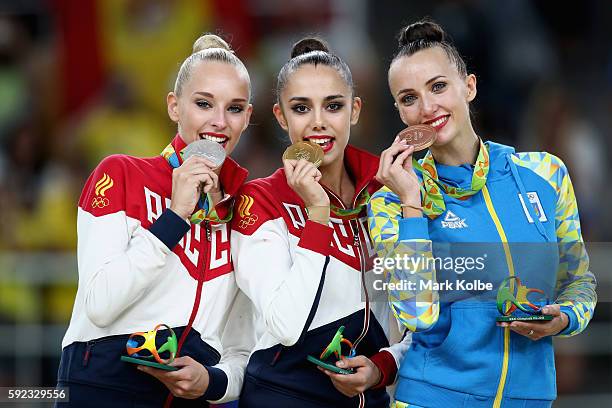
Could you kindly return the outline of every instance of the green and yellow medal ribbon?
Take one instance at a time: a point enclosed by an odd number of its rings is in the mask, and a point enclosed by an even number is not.
[[[447,185],[440,182],[432,153],[429,150],[420,163],[415,159],[413,159],[413,167],[422,173],[422,179],[421,190],[423,213],[433,219],[445,212],[446,208],[442,192],[454,198],[461,199],[471,196],[479,192],[484,186],[487,180],[490,165],[489,160],[489,155],[487,146],[480,140],[479,152],[474,167],[470,189],[465,189]]]
[[[330,203],[330,211],[341,219],[346,220],[357,218],[364,208],[366,207],[370,200],[370,195],[365,188],[359,195],[355,203],[355,207],[348,209],[344,209]]]
[[[212,198],[209,193],[200,195],[197,205],[198,209],[190,216],[190,222],[197,224],[201,223],[203,221],[208,221],[218,223],[226,223],[231,220],[233,215],[232,206],[229,206],[228,214],[223,220],[219,217],[212,203]],[[172,144],[170,144],[161,152],[161,156],[165,158],[172,167],[176,168],[180,166],[184,149],[179,152],[181,156],[181,161],[179,158]]]

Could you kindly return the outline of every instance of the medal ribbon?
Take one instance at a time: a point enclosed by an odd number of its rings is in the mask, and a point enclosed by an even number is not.
[[[354,208],[346,209],[340,208],[330,203],[330,211],[341,219],[345,220],[349,220],[357,218],[363,209],[367,205],[370,200],[370,195],[365,188],[359,195],[356,201]]]
[[[437,171],[432,153],[429,150],[426,155],[420,163],[413,157],[413,167],[422,173],[423,180],[421,186],[422,205],[424,214],[433,219],[445,212],[446,208],[442,192],[454,198],[461,199],[471,196],[479,192],[485,185],[489,171],[490,166],[488,149],[486,145],[480,140],[479,152],[474,167],[471,183],[471,188],[467,189],[446,185],[439,180]]]
[[[233,213],[232,206],[230,206],[227,217],[223,219],[219,217],[212,203],[212,197],[207,192],[206,194],[202,193],[197,204],[198,209],[190,216],[190,223],[198,224],[205,220],[217,223],[227,223],[232,219]],[[161,156],[164,157],[173,168],[178,168],[181,163],[184,149],[179,152],[181,159],[180,161],[179,158],[172,144],[170,144],[161,152]]]

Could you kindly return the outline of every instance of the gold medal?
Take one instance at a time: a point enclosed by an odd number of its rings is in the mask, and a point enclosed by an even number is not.
[[[435,142],[437,135],[435,128],[431,126],[427,125],[420,124],[411,126],[399,132],[398,135],[400,139],[405,139],[408,145],[414,145],[414,152],[418,151],[423,150],[431,146]]]
[[[283,155],[283,160],[296,160],[303,159],[312,163],[318,168],[323,161],[324,153],[322,148],[318,144],[308,141],[299,141],[289,146],[285,151]]]

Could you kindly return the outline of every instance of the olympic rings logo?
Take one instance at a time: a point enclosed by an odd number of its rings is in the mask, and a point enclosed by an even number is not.
[[[244,218],[240,221],[239,226],[241,229],[245,229],[249,226],[253,225],[258,219],[258,216],[255,214],[251,215],[250,215]]]
[[[109,175],[104,173],[102,177],[98,181],[95,186],[95,192],[96,196],[92,200],[91,204],[92,208],[104,208],[110,204],[109,199],[105,197],[106,191],[113,187],[114,183],[113,179]]]
[[[91,204],[92,208],[103,208],[109,205],[110,203],[108,199],[109,198],[97,196],[95,197],[94,197]]]

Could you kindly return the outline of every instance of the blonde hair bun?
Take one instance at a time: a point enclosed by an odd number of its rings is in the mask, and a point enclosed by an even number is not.
[[[214,34],[207,33],[201,36],[194,42],[193,47],[193,54],[203,50],[214,48],[218,48],[223,49],[230,52],[233,52],[231,48],[227,42],[220,37]]]

